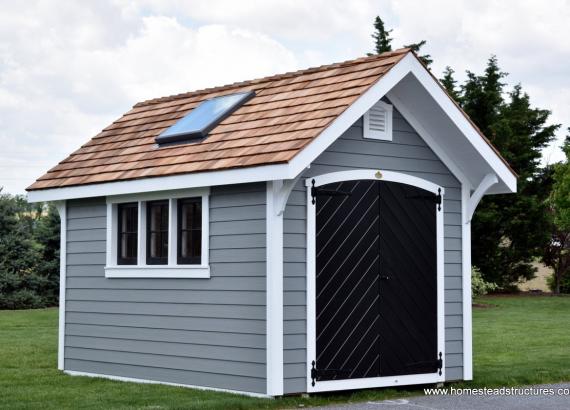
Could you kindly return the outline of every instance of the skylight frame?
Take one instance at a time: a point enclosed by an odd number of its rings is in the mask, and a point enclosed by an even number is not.
[[[228,117],[245,103],[255,96],[255,91],[245,91],[215,97],[202,101],[191,111],[156,137],[155,142],[160,145],[179,142],[196,140],[206,138],[209,132],[213,129],[222,121]],[[226,108],[215,115],[201,127],[192,127],[191,129],[174,132],[172,131],[181,127],[182,121],[188,121],[188,118],[193,115],[200,115],[200,110],[207,110],[209,105],[221,99],[229,97],[235,97],[239,95],[239,98]]]

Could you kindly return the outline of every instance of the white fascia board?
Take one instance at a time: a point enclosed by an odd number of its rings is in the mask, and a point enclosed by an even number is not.
[[[112,182],[30,191],[27,195],[28,202],[43,202],[93,197],[109,196],[193,188],[277,180],[295,178],[289,175],[289,164],[270,165],[224,170],[159,177],[152,177],[133,180]]]

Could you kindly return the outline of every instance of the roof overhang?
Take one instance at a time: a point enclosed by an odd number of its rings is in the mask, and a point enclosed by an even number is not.
[[[472,124],[462,111],[449,97],[438,82],[411,52],[404,57],[330,124],[323,132],[288,163],[159,177],[48,189],[34,190],[27,193],[29,202],[54,201],[91,197],[106,196],[220,185],[294,179],[380,99],[386,95],[396,107],[462,184],[466,184],[474,191],[488,175],[496,175],[498,181],[488,189],[487,193],[516,193],[516,176],[500,156]]]

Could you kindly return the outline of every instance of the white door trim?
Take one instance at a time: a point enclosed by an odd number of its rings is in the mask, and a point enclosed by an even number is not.
[[[444,188],[429,181],[402,173],[368,169],[370,170],[358,170],[344,171],[325,174],[306,179],[305,184],[307,188],[307,285],[306,303],[307,307],[307,365],[306,370],[307,392],[317,392],[403,385],[421,384],[441,382],[445,380],[445,324],[444,301],[444,206],[442,200],[441,209],[436,215],[437,245],[437,311],[438,321],[437,325],[438,351],[442,353],[444,361],[441,375],[437,373],[354,379],[325,381],[316,382],[312,387],[311,370],[311,362],[316,358],[316,245],[315,240],[316,226],[316,207],[312,205],[311,186],[319,186],[331,183],[352,180],[381,180],[406,184],[444,195]]]

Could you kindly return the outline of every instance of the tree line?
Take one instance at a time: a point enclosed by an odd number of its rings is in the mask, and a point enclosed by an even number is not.
[[[57,305],[59,292],[59,271],[60,225],[58,212],[53,205],[41,204],[29,204],[23,196],[3,193],[0,186],[0,309],[15,309],[38,308],[48,306]]]
[[[566,156],[564,161],[551,165],[541,166],[541,151],[552,142],[560,124],[549,125],[550,110],[532,107],[528,96],[520,83],[507,90],[504,80],[508,73],[501,71],[497,56],[490,56],[484,72],[479,74],[467,70],[467,79],[460,85],[454,78],[455,71],[448,65],[440,80],[447,92],[469,116],[499,151],[518,175],[518,193],[513,195],[492,195],[483,198],[472,221],[472,259],[475,269],[474,282],[479,289],[510,291],[521,281],[531,279],[536,274],[532,262],[539,260],[555,271],[549,283],[555,293],[570,293],[570,130],[562,148]],[[53,204],[28,204],[24,196],[9,195],[0,189],[0,309],[38,308],[57,304],[59,292],[59,215]],[[374,54],[392,50],[392,37],[379,15],[374,21]],[[428,68],[433,61],[429,54],[420,54],[426,40],[404,46],[411,48]]]

